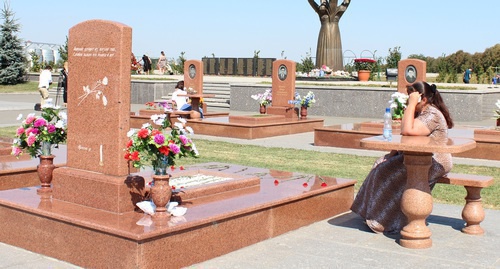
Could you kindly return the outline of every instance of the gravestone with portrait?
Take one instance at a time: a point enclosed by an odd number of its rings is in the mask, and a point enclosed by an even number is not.
[[[184,64],[184,84],[185,88],[189,89],[189,88],[193,89],[196,93],[197,94],[203,94],[203,62],[199,60],[187,60]]]
[[[53,191],[53,197],[62,200],[108,211],[117,212],[133,211],[134,207],[130,200],[130,189],[123,183],[129,173],[129,167],[123,156],[123,150],[128,140],[127,133],[130,128],[129,118],[130,114],[130,95],[131,81],[130,66],[122,64],[130,61],[132,38],[132,29],[124,24],[102,20],[89,20],[76,25],[69,30],[68,47],[68,59],[71,76],[69,83],[68,102],[67,166],[54,170]]]
[[[267,113],[274,115],[282,115],[288,118],[298,118],[298,114],[293,104],[289,104],[289,101],[294,99],[295,95],[296,64],[294,61],[281,59],[273,62],[272,83],[272,102],[271,106],[267,108]]]
[[[398,92],[406,93],[406,85],[414,83],[416,81],[426,81],[426,62],[422,60],[416,59],[407,59],[398,61]]]

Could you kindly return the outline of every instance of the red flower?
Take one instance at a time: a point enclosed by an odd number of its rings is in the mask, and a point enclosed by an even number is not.
[[[173,164],[171,167],[172,172],[173,171],[175,170],[175,166]]]
[[[177,188],[174,186],[171,187],[173,191],[174,190]]]
[[[163,146],[159,148],[158,151],[164,155],[168,155],[169,154],[169,150],[168,146]]]
[[[143,139],[148,137],[149,133],[148,129],[143,129],[139,130],[139,131],[137,135],[139,138]]]
[[[131,155],[131,157],[130,155],[131,160],[135,161],[139,161],[140,160],[139,156],[139,152],[138,151],[134,151]]]
[[[130,148],[133,144],[133,140],[129,140],[127,144],[127,148]]]
[[[308,187],[308,183],[306,182],[301,185],[305,188]]]
[[[156,129],[155,129],[151,131],[151,136],[153,137],[157,135],[158,134],[162,134],[161,131],[160,131]]]
[[[186,169],[182,166],[178,167],[181,169],[179,170],[184,170]]]
[[[275,186],[279,185],[279,181],[277,180],[275,180],[274,183]]]
[[[130,160],[130,158],[131,154],[128,152],[126,152],[124,156],[125,159]]]
[[[325,183],[324,181],[321,185],[321,187],[327,187],[326,181]]]

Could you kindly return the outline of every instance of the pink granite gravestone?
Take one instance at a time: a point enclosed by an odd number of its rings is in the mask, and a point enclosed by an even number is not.
[[[406,93],[406,86],[415,82],[416,81],[426,81],[426,62],[422,60],[416,59],[406,59],[398,62],[398,92]]]
[[[130,112],[130,63],[132,32],[132,28],[120,23],[101,20],[90,20],[78,24],[69,30],[68,49],[68,56],[70,75],[68,97],[68,128],[67,151],[67,167],[54,171],[54,198],[117,212],[133,210],[133,206],[130,202],[130,195],[123,182],[128,174],[128,164],[124,158],[124,149],[128,140],[127,133],[130,128],[129,120]]]
[[[267,113],[275,115],[283,115],[287,118],[296,118],[298,117],[293,104],[289,104],[289,101],[294,99],[295,95],[296,66],[296,62],[289,60],[277,60],[273,62],[272,87],[272,105],[267,108]]]
[[[196,94],[203,94],[203,62],[199,60],[187,60],[184,64],[184,86],[187,88],[191,88],[196,91]]]

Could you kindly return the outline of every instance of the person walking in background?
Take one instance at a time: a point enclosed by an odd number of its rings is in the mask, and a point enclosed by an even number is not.
[[[166,69],[165,70],[167,63],[167,59],[165,55],[164,51],[161,51],[161,54],[158,60],[157,66],[158,66],[159,73],[163,75],[165,73]]]
[[[468,69],[466,69],[465,73],[464,71],[463,81],[465,84],[469,84],[472,74],[472,69],[470,68]]]
[[[63,68],[61,71],[61,87],[63,91],[63,103],[64,107],[67,107],[67,96],[68,90],[67,92],[68,84],[68,61],[64,62]]]
[[[377,160],[359,190],[351,207],[352,211],[361,216],[372,231],[376,233],[398,233],[407,223],[407,219],[400,206],[407,179],[407,172],[403,153],[399,151],[393,151]],[[409,96],[406,109],[401,124],[401,136],[427,136],[439,140],[446,140],[448,136],[448,130],[454,125],[447,108],[440,93],[434,84],[430,85],[422,81],[418,81],[406,87]],[[434,153],[429,171],[429,185],[431,189],[440,177],[448,173],[452,167],[452,158],[450,153]]]
[[[39,79],[38,91],[39,90],[41,96],[41,100],[40,105],[42,108],[44,106],[46,101],[49,97],[49,93],[48,89],[52,83],[52,75],[51,70],[52,72],[52,67],[48,64],[40,74]]]
[[[144,54],[141,60],[139,60],[143,62],[143,70],[144,74],[149,75],[149,71],[151,70],[152,62],[150,58],[147,54]]]

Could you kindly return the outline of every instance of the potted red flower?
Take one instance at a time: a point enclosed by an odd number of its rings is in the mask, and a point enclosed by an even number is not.
[[[358,58],[354,60],[354,66],[358,73],[358,80],[361,81],[368,81],[370,76],[370,74],[375,65],[376,61],[374,59],[366,58]]]

